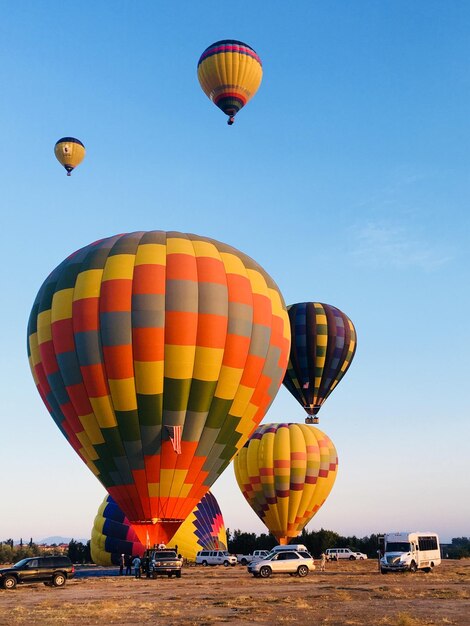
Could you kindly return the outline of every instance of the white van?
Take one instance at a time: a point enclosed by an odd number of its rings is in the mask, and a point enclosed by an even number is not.
[[[235,566],[237,563],[237,556],[231,555],[226,551],[222,551],[218,550],[215,551],[203,550],[196,553],[196,565],[208,566],[223,565],[226,567],[231,566]]]
[[[340,559],[357,560],[363,560],[367,559],[367,555],[361,552],[353,551],[349,548],[330,548],[326,550],[326,559],[329,561],[336,561]]]
[[[403,532],[389,533],[384,536],[383,554],[380,559],[380,569],[383,574],[395,571],[406,571],[415,572],[418,568],[426,572],[431,572],[433,568],[441,563],[441,555],[438,534],[429,532],[417,532]]]

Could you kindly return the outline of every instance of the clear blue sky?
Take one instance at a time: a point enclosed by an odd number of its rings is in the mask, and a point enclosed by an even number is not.
[[[1,2],[0,7],[0,145],[2,253],[0,456],[3,480],[0,539],[60,535],[87,538],[104,490],[64,440],[40,400],[30,375],[26,354],[26,325],[32,301],[45,276],[69,253],[101,237],[134,230],[157,229],[199,233],[229,243],[255,258],[276,279],[287,303],[314,300],[339,306],[356,323],[359,348],[349,372],[322,409],[320,425],[339,450],[340,473],[329,499],[308,527],[361,535],[390,530],[436,530],[445,538],[470,534],[469,321],[469,57],[470,4],[459,1],[345,1],[251,2],[129,2]],[[210,43],[223,38],[239,38],[254,47],[263,60],[264,76],[260,90],[231,126],[200,90],[196,75],[197,58]],[[261,532],[264,527],[242,498],[229,467],[214,488],[228,527]],[[66,134],[78,137],[86,144],[87,158],[69,179],[52,155],[55,141]],[[264,421],[303,421],[303,411],[285,389],[281,389]]]

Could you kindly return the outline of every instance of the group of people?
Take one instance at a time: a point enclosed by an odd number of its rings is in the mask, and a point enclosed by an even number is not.
[[[142,570],[146,573],[148,568],[149,562],[149,557],[144,557],[140,558],[137,554],[134,558],[130,555],[121,554],[119,564],[119,574],[124,576],[124,568],[125,570],[125,575],[132,575],[132,568],[134,571],[135,578],[141,578],[142,574]],[[158,549],[164,549],[167,547],[162,543],[158,545]],[[177,545],[176,548],[177,551]]]
[[[119,564],[119,575],[131,575],[134,568],[134,573],[136,578],[141,578],[141,569],[142,561],[139,556],[132,557],[131,555],[127,555],[121,554]]]

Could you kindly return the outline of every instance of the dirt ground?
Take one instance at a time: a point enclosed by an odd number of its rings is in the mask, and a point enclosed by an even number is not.
[[[23,585],[12,591],[0,590],[0,625],[67,626],[164,624],[168,626],[216,626],[224,624],[271,625],[275,624],[377,626],[470,625],[470,559],[458,561],[445,561],[432,573],[378,574],[376,561],[328,563],[326,572],[315,571],[303,579],[280,575],[267,579],[255,579],[241,566],[226,568],[185,567],[181,579],[160,578],[151,580],[128,577],[85,578],[71,580],[61,589],[47,587],[42,584]]]

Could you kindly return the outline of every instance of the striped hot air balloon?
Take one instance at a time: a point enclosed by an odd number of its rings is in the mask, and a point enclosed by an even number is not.
[[[261,83],[263,71],[261,61],[256,52],[249,45],[237,40],[222,40],[214,43],[203,52],[198,63],[198,78],[201,86],[206,95],[229,117],[228,124],[233,124],[235,115],[255,94]]]
[[[264,424],[259,427],[234,459],[235,476],[244,497],[261,520],[281,544],[287,544],[293,538],[297,537],[323,504],[331,491],[337,474],[338,462],[336,449],[328,436],[317,428],[301,424]]]
[[[141,543],[129,521],[109,494],[104,499],[98,510],[92,530],[90,546],[92,559],[98,565],[119,565],[121,555],[130,556],[142,556],[146,547]],[[216,499],[210,491],[203,498],[180,527],[170,543],[173,547],[178,546],[178,551],[185,559],[194,560],[198,550],[227,550],[227,537],[223,517]]]
[[[70,176],[73,169],[81,163],[85,156],[85,147],[81,141],[73,137],[63,137],[56,142],[54,149],[55,156],[59,162],[67,170],[67,176]]]
[[[68,257],[50,274],[38,292],[28,323],[28,351],[32,373],[41,397],[62,433],[127,516],[142,543],[167,543],[261,421],[276,394],[284,376],[290,344],[290,332],[286,309],[276,284],[264,270],[250,258],[228,245],[203,237],[174,232],[152,231],[118,235],[90,244]]]
[[[350,366],[356,352],[357,340],[355,328],[352,322],[342,311],[331,305],[315,302],[304,302],[288,306],[292,340],[288,367],[283,381],[284,385],[301,405],[308,414],[307,423],[318,423],[317,414],[325,401],[339,383]]]

